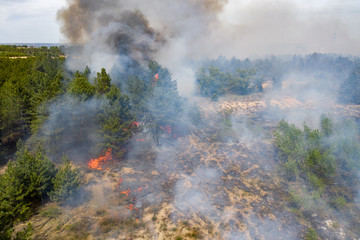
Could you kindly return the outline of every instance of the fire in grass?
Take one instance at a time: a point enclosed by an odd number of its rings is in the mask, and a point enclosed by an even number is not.
[[[112,151],[110,147],[105,153],[101,154],[98,158],[92,159],[88,162],[88,165],[89,169],[100,170],[109,169],[106,167],[105,169],[103,165],[107,165],[112,159]]]
[[[131,188],[127,188],[127,190],[121,191],[121,187],[120,185],[122,184],[123,180],[124,179],[120,178],[116,186],[116,191],[117,191],[121,194],[126,195],[126,197],[129,197],[129,196],[132,192],[132,196],[130,196],[130,199],[131,199],[135,202],[132,204],[132,203],[127,206],[127,207],[130,211],[134,211],[140,209],[136,207],[135,208],[136,196],[135,198],[134,194],[137,195],[143,192],[143,187],[140,187],[136,189],[132,190],[129,189]]]

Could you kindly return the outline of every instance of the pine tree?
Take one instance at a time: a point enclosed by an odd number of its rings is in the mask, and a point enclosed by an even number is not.
[[[177,86],[177,82],[173,80],[171,74],[167,68],[164,68],[155,61],[149,61],[148,69],[136,76],[129,77],[126,88],[131,98],[131,101],[133,112],[138,120],[144,123],[144,129],[146,133],[150,133],[156,143],[159,143],[159,137],[165,131],[173,133],[173,131],[182,113],[182,100],[178,93]]]
[[[86,71],[82,73],[77,71],[75,74],[75,77],[70,84],[69,92],[79,100],[84,101],[90,99],[95,93],[95,88],[90,82],[89,83],[87,70],[84,70]]]
[[[159,137],[161,133],[162,129],[168,128],[173,133],[175,126],[179,119],[181,115],[182,111],[182,100],[178,93],[177,86],[177,82],[173,80],[170,72],[167,68],[162,68],[159,64],[152,60],[149,64],[149,75],[154,79],[153,86],[152,90],[147,97],[148,126],[151,134],[154,139],[156,143],[159,143]]]
[[[131,100],[132,111],[138,119],[142,119],[145,117],[146,113],[146,107],[147,97],[152,87],[151,84],[152,78],[151,81],[145,81],[149,79],[141,79],[140,77],[136,76],[130,76],[127,82],[126,90]]]
[[[110,87],[111,81],[110,75],[106,73],[106,71],[103,67],[101,70],[101,73],[97,73],[97,77],[95,79],[95,87],[96,93],[100,95],[103,94],[104,94],[109,91]]]
[[[39,147],[35,153],[30,153],[21,142],[18,145],[18,151],[16,155],[16,161],[11,161],[8,163],[8,167],[0,179],[0,235],[5,234],[11,228],[14,221],[18,219],[23,220],[29,218],[32,213],[34,207],[46,200],[53,187],[52,178],[55,176],[56,172],[54,164],[45,156]]]
[[[117,86],[111,85],[109,92],[105,94],[107,101],[104,105],[102,112],[98,114],[98,121],[101,127],[100,133],[103,139],[103,143],[104,147],[108,148],[112,148],[113,152],[119,156],[122,154],[122,148],[131,137],[133,132],[137,127],[135,123],[135,119],[131,112],[130,99],[126,94],[122,94]]]
[[[71,197],[78,189],[80,185],[80,173],[79,169],[73,166],[70,161],[65,155],[62,159],[63,163],[63,164],[55,176],[52,181],[53,185],[53,190],[50,194],[50,196],[51,200],[56,201],[64,201]]]

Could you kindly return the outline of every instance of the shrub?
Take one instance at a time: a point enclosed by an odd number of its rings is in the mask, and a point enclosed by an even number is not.
[[[341,209],[339,208],[344,208],[347,204],[347,203],[346,199],[342,196],[339,196],[337,197],[333,200],[331,201],[331,205],[336,208]]]
[[[298,167],[296,161],[292,159],[289,159],[288,161],[284,163],[284,168],[286,176],[287,179],[292,180],[296,179],[296,178],[298,175]]]
[[[319,238],[318,234],[317,234],[316,230],[315,230],[312,228],[310,226],[305,236],[305,240],[318,240]]]
[[[42,217],[55,218],[59,216],[62,212],[61,209],[60,209],[56,207],[50,207],[50,208],[42,210],[40,213],[40,214]]]
[[[16,233],[16,235],[11,239],[18,240],[28,240],[32,239],[33,229],[33,225],[32,227],[31,223],[28,223],[26,227],[22,230]]]
[[[321,133],[325,135],[326,136],[330,136],[332,134],[333,130],[333,123],[331,119],[327,117],[323,114],[321,116],[321,123],[320,121],[321,129]]]
[[[323,192],[325,188],[325,185],[323,181],[315,175],[311,173],[308,173],[308,178],[310,183],[313,187],[321,192]]]

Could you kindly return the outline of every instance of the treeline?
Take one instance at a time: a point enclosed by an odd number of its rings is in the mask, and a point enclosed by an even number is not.
[[[357,191],[356,187],[359,182],[358,173],[360,169],[360,152],[359,129],[358,124],[353,120],[344,120],[337,122],[323,115],[321,118],[320,129],[312,129],[304,124],[303,128],[299,128],[282,120],[279,124],[275,132],[275,143],[278,149],[278,157],[283,168],[284,176],[288,179],[289,183],[294,182],[300,179],[309,184],[309,189],[295,190],[291,193],[293,202],[300,208],[307,210],[315,206],[317,202],[324,201],[335,208],[341,208],[345,207],[350,203],[356,200],[355,192]]]
[[[214,100],[216,100],[218,96],[222,95],[226,93],[241,94],[247,94],[254,91],[262,90],[262,82],[254,77],[256,72],[254,69],[237,69],[234,73],[230,73],[222,72],[217,68],[213,67],[209,67],[206,71],[204,68],[200,69],[197,74],[197,85],[198,83],[200,93],[206,96],[210,97]]]
[[[25,45],[20,46],[16,45],[0,45],[0,58],[5,57],[11,57],[32,56],[34,57],[43,55],[47,55],[53,57],[58,57],[63,54],[64,46],[56,47],[58,46],[53,46],[49,47],[43,46],[39,48]]]
[[[342,84],[340,88],[340,100],[346,103],[349,103],[360,104],[360,93],[359,95],[360,89],[360,64],[356,65],[353,70],[350,74],[345,80]]]
[[[353,71],[357,71],[359,64],[359,60],[354,58],[327,54],[314,53],[305,56],[293,55],[295,56],[274,57],[253,60],[247,59],[241,60],[236,58],[228,59],[224,57],[220,57],[214,60],[208,60],[204,62],[197,72],[196,81],[197,88],[200,94],[206,96],[215,98],[220,95],[228,93],[237,94],[246,94],[258,91],[262,91],[262,83],[266,81],[272,82],[274,87],[280,87],[284,76],[290,72],[302,73],[313,76],[318,79],[328,80],[328,84],[343,84],[342,93],[349,92],[346,90],[351,90],[351,83],[357,82],[349,75]],[[345,94],[341,94],[341,97],[346,97]]]
[[[238,94],[248,94],[255,91],[262,91],[262,86],[263,80],[257,73],[256,68],[247,63],[243,64],[243,62],[239,60],[234,58],[229,61],[224,58],[219,58],[216,60],[207,62],[197,71],[196,78],[196,83],[198,91],[203,95],[210,97],[215,100],[220,96],[227,93]]]

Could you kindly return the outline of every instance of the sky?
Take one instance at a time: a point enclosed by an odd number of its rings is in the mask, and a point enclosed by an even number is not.
[[[242,44],[256,44],[257,39],[261,38],[265,38],[270,35],[277,35],[282,38],[281,33],[296,32],[306,24],[306,34],[310,34],[302,39],[311,38],[311,34],[324,36],[324,38],[316,37],[316,45],[310,49],[321,51],[322,45],[333,44],[332,40],[338,41],[339,49],[344,49],[344,52],[348,53],[352,51],[351,47],[360,42],[360,0],[264,0],[230,0],[218,17],[222,22],[232,27],[230,31],[242,31],[246,34],[249,34],[248,43],[244,40]],[[57,21],[56,16],[58,10],[67,5],[67,0],[0,0],[0,43],[66,43],[65,37],[60,33],[60,25]],[[301,36],[297,37],[289,38],[289,44],[297,44],[297,38],[301,38]],[[312,23],[321,22],[318,26],[324,26],[317,29],[311,27]],[[292,24],[285,23],[286,16],[291,21],[297,21]],[[294,20],[286,15],[294,15],[299,16]],[[276,46],[278,39],[274,38],[274,44]],[[287,47],[281,42],[281,48]],[[240,41],[243,39],[236,39],[240,35],[233,38]],[[302,18],[307,21],[302,21],[298,18]],[[324,34],[317,32],[322,30]],[[228,35],[228,39],[234,36]],[[269,21],[265,19],[268,15]],[[295,26],[295,29],[289,29]],[[356,53],[360,52],[358,48]],[[269,13],[266,11],[274,11]],[[275,16],[279,16],[277,20]],[[265,25],[269,22],[269,26]]]
[[[58,43],[64,40],[60,32],[60,27],[56,19],[57,10],[67,5],[65,0],[0,0],[0,43]]]

